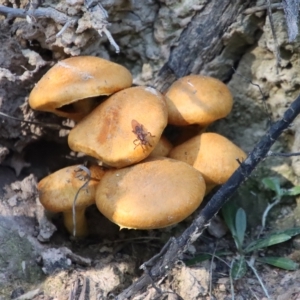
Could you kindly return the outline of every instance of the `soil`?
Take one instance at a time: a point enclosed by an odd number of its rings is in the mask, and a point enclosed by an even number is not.
[[[36,187],[39,180],[58,169],[85,161],[77,157],[67,146],[67,126],[73,127],[74,123],[47,113],[33,111],[28,104],[28,97],[31,90],[44,73],[59,60],[76,55],[93,55],[119,62],[131,70],[135,84],[152,84],[186,26],[207,5],[208,1],[134,1],[102,1],[112,25],[108,28],[122,50],[118,56],[105,37],[97,33],[81,0],[54,1],[48,0],[43,2],[43,7],[51,7],[71,17],[80,16],[76,27],[70,27],[55,39],[55,35],[63,26],[50,18],[32,19],[16,18],[0,16],[0,112],[21,120],[56,124],[61,129],[23,122],[0,115],[0,300],[9,299],[113,299],[142,274],[140,266],[158,252],[170,237],[180,235],[190,224],[193,216],[169,228],[147,231],[119,229],[116,225],[105,219],[93,205],[86,211],[92,236],[81,240],[73,240],[65,229],[60,215],[48,215],[40,204]],[[288,40],[284,15],[280,10],[272,12],[281,60],[277,68],[274,50],[274,41],[267,13],[263,10],[255,14],[245,15],[241,13],[222,37],[222,50],[197,73],[216,77],[226,82],[234,97],[233,112],[225,119],[218,121],[207,129],[225,135],[248,153],[264,134],[270,122],[279,119],[290,103],[298,96],[300,72],[299,63],[300,36],[292,44]],[[218,219],[211,223],[211,228],[194,243],[166,276],[132,299],[233,299],[228,267],[237,255],[233,240],[222,220]],[[287,158],[273,157],[265,160],[232,200],[247,212],[248,228],[245,244],[251,241],[260,225],[262,213],[275,195],[264,188],[261,182],[262,178],[272,176],[279,178],[282,187],[288,188],[299,184],[300,157]],[[287,271],[257,263],[255,267],[271,299],[300,299],[299,277],[300,271]],[[285,198],[270,212],[266,232],[300,225],[299,196]],[[235,299],[268,299],[253,272],[249,269],[244,277],[233,282]],[[299,152],[300,135],[299,118],[271,149],[275,152]],[[267,255],[289,257],[300,262],[298,237],[290,241],[257,253],[258,257]],[[214,253],[219,251],[231,252],[221,259],[217,256],[203,262],[197,260],[200,253]],[[0,0],[1,5],[16,8],[25,8],[28,1]],[[250,6],[262,4],[258,1]]]

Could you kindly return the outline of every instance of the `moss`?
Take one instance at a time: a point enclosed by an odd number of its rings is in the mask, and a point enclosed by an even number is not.
[[[8,295],[10,297],[12,291],[21,285],[25,291],[29,289],[31,285],[40,282],[43,277],[42,271],[35,261],[35,252],[31,244],[28,240],[26,235],[22,236],[18,230],[12,228],[10,220],[5,218],[1,218],[0,223],[0,274],[2,274],[0,280],[0,295],[8,299]]]

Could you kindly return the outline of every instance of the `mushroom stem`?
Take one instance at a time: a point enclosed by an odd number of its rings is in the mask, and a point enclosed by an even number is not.
[[[79,207],[80,208],[75,208],[76,220],[76,237],[83,237],[87,235],[88,233],[88,226],[87,221],[85,215],[85,208]],[[69,233],[73,235],[73,217],[72,210],[68,210],[68,211],[63,212],[64,220],[64,224]]]
[[[84,99],[73,103],[73,107],[75,111],[83,112],[83,113],[87,114],[93,110],[97,105],[97,100],[96,102],[97,97],[92,97],[90,98]]]

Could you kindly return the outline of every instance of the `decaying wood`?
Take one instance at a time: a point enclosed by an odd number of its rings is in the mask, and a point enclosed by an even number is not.
[[[70,17],[60,12],[55,9],[50,7],[44,8],[39,8],[30,10],[14,8],[7,7],[3,5],[0,5],[0,15],[5,15],[9,18],[15,18],[17,17],[22,18],[26,18],[32,22],[32,17],[35,19],[42,19],[49,18],[53,19],[56,23],[64,25],[60,31],[56,34],[57,39],[62,34],[68,27],[76,25],[78,21],[78,17]],[[106,19],[109,17],[106,11],[99,2],[96,5],[88,6],[89,2],[87,1],[87,8],[90,9],[90,17],[92,21],[92,26],[96,29],[101,37],[103,32],[107,37],[109,41],[116,51],[116,53],[120,53],[120,49],[107,28],[110,25]]]
[[[233,1],[228,0],[224,1],[209,1],[203,10],[196,14],[188,26],[182,33],[178,42],[178,46],[174,47],[171,52],[167,63],[162,68],[155,82],[155,87],[164,92],[176,79],[187,75],[191,73],[200,73],[204,66],[222,52],[223,47],[222,37],[232,23],[236,21],[237,17],[247,6],[249,1]]]

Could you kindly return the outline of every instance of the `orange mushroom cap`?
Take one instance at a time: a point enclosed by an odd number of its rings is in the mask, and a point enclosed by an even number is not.
[[[42,205],[48,210],[55,213],[62,212],[64,215],[64,223],[69,232],[72,233],[73,229],[73,220],[72,209],[74,200],[77,193],[86,181],[88,177],[86,173],[78,168],[79,164],[74,166],[70,166],[59,170],[51,174],[44,178],[38,183],[39,199]],[[95,203],[95,193],[97,185],[104,174],[104,170],[100,167],[96,165],[93,165],[89,167],[91,177],[86,187],[78,193],[75,209],[76,209],[76,236],[83,236],[87,234],[87,223],[84,214],[86,207],[87,207]]]
[[[84,153],[100,160],[110,166],[118,168],[124,167],[140,161],[147,157],[153,150],[159,141],[163,131],[167,124],[167,111],[164,96],[153,88],[139,86],[125,89],[113,95],[95,109],[85,118],[78,123],[70,132],[68,139],[69,146],[72,150]]]
[[[33,109],[52,112],[60,116],[70,118],[77,121],[81,119],[91,111],[95,106],[94,97],[111,95],[116,92],[132,85],[132,77],[130,73],[125,67],[98,57],[88,56],[80,56],[78,57],[72,57],[59,62],[48,71],[40,80],[31,92],[29,99],[29,104]]]
[[[187,164],[186,163],[163,157],[158,157],[154,158],[148,158],[138,164],[121,169],[109,170],[105,173],[96,190],[96,205],[102,214],[122,228],[141,229],[149,229],[162,228],[180,222],[196,210],[202,201],[205,191],[205,184],[201,173]]]
[[[168,156],[168,155],[171,150],[173,146],[172,145],[165,136],[161,136],[161,138],[156,146],[150,154],[149,156],[152,157],[161,156],[159,157],[164,157]]]
[[[247,156],[245,152],[226,138],[218,134],[208,132],[194,137],[180,145],[173,148],[168,157],[188,163],[201,172],[203,176],[207,186],[213,186],[225,183],[233,173],[239,166],[238,160],[243,161]]]
[[[233,101],[232,95],[226,85],[217,79],[210,77],[199,75],[190,75],[181,78],[174,82],[165,95],[168,108],[168,123],[174,125],[183,126],[193,124],[198,124],[204,127],[218,119],[222,118],[228,115],[232,109]]]

